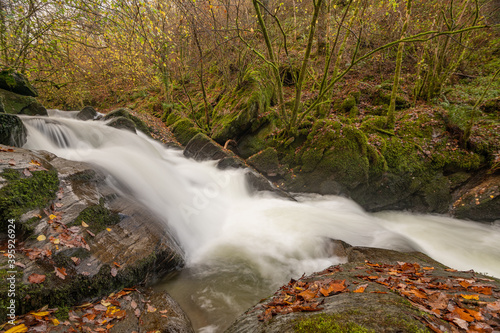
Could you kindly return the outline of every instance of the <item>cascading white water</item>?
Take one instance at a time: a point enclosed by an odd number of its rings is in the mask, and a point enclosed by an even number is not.
[[[496,224],[482,224],[443,217],[392,212],[368,214],[352,201],[344,198],[318,195],[299,196],[297,202],[274,197],[270,193],[249,194],[243,170],[218,170],[212,162],[197,162],[184,158],[180,151],[166,148],[142,135],[111,128],[100,122],[85,122],[72,119],[23,117],[29,134],[25,148],[46,150],[66,159],[90,162],[104,168],[129,190],[131,195],[142,202],[164,220],[175,233],[186,252],[187,268],[178,277],[167,282],[164,287],[185,307],[192,307],[190,315],[195,327],[204,332],[219,331],[236,315],[292,277],[321,270],[330,265],[339,263],[339,258],[329,256],[325,244],[326,239],[340,239],[350,244],[404,250],[418,250],[443,263],[458,269],[470,269],[500,277],[500,226]]]

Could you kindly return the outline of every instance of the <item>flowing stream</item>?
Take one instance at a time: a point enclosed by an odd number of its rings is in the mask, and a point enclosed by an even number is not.
[[[28,140],[24,148],[48,151],[67,159],[92,163],[105,169],[134,197],[158,215],[174,233],[186,254],[186,268],[168,277],[155,287],[167,291],[181,304],[198,332],[220,332],[231,324],[235,317],[263,298],[268,296],[292,277],[296,278],[341,262],[341,258],[333,257],[328,252],[328,239],[340,239],[352,245],[377,247],[401,250],[418,250],[443,263],[457,269],[475,271],[500,277],[500,223],[484,224],[431,215],[419,215],[397,212],[367,213],[350,199],[333,196],[306,195],[296,196],[297,202],[275,197],[269,193],[251,194],[245,182],[244,170],[219,170],[214,166],[215,162],[198,162],[184,158],[181,151],[167,148],[143,135],[108,127],[102,122],[70,119],[76,114],[51,110],[50,117],[22,117],[28,131]]]

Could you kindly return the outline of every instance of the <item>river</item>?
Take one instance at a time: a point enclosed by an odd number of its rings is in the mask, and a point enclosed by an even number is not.
[[[28,131],[28,140],[24,148],[49,151],[63,158],[95,164],[109,172],[124,192],[144,204],[164,221],[165,225],[175,236],[185,251],[186,267],[181,271],[167,277],[155,288],[168,291],[187,313],[198,333],[220,332],[249,307],[272,293],[291,278],[321,270],[330,265],[341,263],[341,258],[331,256],[327,246],[330,239],[340,239],[352,245],[377,247],[406,251],[415,250],[420,251],[445,264],[460,270],[471,270],[500,277],[500,223],[487,224],[458,220],[443,216],[410,214],[402,212],[367,213],[352,200],[336,196],[296,195],[297,202],[276,197],[269,193],[252,193],[245,181],[245,170],[217,170],[214,161],[198,162],[185,158],[180,150],[168,148],[144,135],[112,128],[99,121],[80,121],[73,118],[75,113],[51,111],[49,117],[22,117]]]

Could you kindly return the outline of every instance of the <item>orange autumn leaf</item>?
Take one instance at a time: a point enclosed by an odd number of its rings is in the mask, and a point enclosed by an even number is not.
[[[317,293],[310,290],[306,290],[302,292],[297,295],[300,296],[305,300],[307,301],[311,299],[316,298],[316,295]]]
[[[64,280],[67,275],[66,270],[67,269],[63,268],[54,267],[55,269],[55,273],[58,278],[59,276],[59,278]]]
[[[356,293],[363,293],[368,285],[369,284],[362,284],[364,285],[360,285],[357,289],[352,292]]]
[[[472,290],[478,293],[486,295],[492,295],[492,287],[489,287],[480,286],[476,287],[472,287]]]
[[[460,285],[466,289],[471,285],[471,284],[466,281],[462,281],[458,283],[460,284]]]
[[[472,322],[474,319],[474,317],[473,317],[463,309],[458,307],[454,309],[452,313],[457,314],[460,318],[460,319],[464,320],[468,322]]]

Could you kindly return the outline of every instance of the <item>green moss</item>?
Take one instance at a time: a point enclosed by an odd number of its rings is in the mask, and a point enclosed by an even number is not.
[[[341,103],[340,107],[340,111],[346,113],[350,113],[351,109],[355,107],[356,107],[356,100],[354,96],[350,95]]]
[[[388,166],[391,171],[399,174],[406,173],[423,172],[426,168],[426,162],[422,155],[418,154],[414,143],[406,141],[396,137],[392,137],[385,141],[387,142],[386,148],[383,154]]]
[[[167,117],[165,121],[165,123],[167,126],[171,126],[172,125],[179,120],[183,118],[179,115],[175,113],[170,113]]]
[[[1,176],[8,181],[6,185],[0,189],[0,225],[3,232],[6,228],[8,219],[15,219],[17,224],[20,224],[20,229],[28,233],[31,231],[31,223],[25,224],[20,223],[20,216],[32,209],[43,208],[48,205],[51,200],[55,199],[59,184],[56,170],[42,171],[33,171],[31,177],[26,177],[19,171],[12,169],[5,169]]]
[[[212,138],[219,143],[223,144],[230,139],[238,139],[249,132],[252,133],[258,130],[267,121],[263,116],[271,104],[274,98],[274,87],[270,81],[266,79],[263,73],[259,71],[250,71],[246,73],[240,85],[231,93],[223,97],[214,110],[213,117]]]
[[[101,199],[99,204],[97,205],[90,206],[84,209],[73,222],[69,226],[80,225],[84,222],[89,225],[89,230],[96,234],[104,230],[109,226],[114,225],[120,222],[120,218],[118,214],[113,213],[104,206],[104,201],[105,200]]]
[[[385,127],[387,122],[387,117],[383,116],[367,116],[363,121],[360,128],[365,133],[380,133],[380,130],[385,131]]]
[[[342,321],[339,315],[329,315],[321,314],[319,315],[312,316],[305,319],[298,320],[294,327],[294,332],[299,333],[308,333],[312,332],[317,333],[371,333],[376,331],[371,330],[352,322],[342,322]]]
[[[270,147],[248,158],[247,162],[251,165],[255,167],[258,171],[263,172],[269,175],[277,173],[279,166],[278,154],[276,149]]]
[[[194,123],[188,119],[184,118],[175,122],[171,127],[172,132],[175,137],[181,144],[185,146],[195,135],[201,132],[200,128],[195,127]]]

